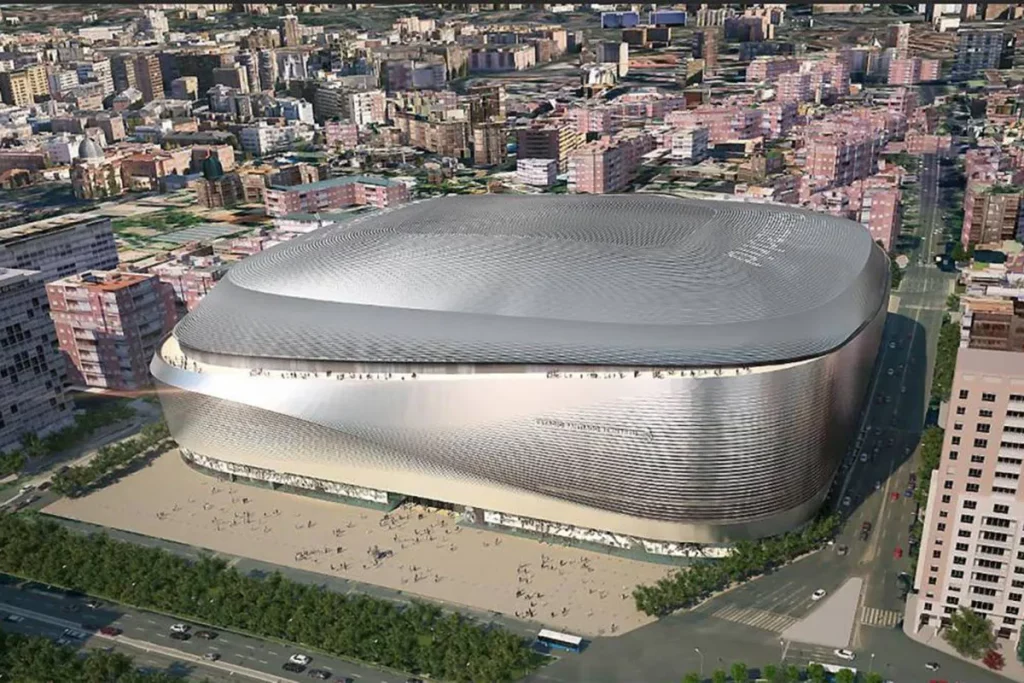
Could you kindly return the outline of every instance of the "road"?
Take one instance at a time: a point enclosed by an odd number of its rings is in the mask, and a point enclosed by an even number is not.
[[[136,643],[115,645],[127,654],[135,655],[142,667],[159,667],[166,672],[227,681],[251,680],[269,683],[312,680],[306,673],[290,674],[280,668],[292,653],[302,652],[314,658],[310,668],[322,668],[333,672],[332,681],[346,675],[358,683],[403,683],[407,676],[351,663],[312,651],[214,628],[219,636],[211,641],[194,638],[184,642],[170,639],[170,626],[183,620],[105,602],[95,611],[85,606],[85,599],[31,585],[21,587],[9,577],[0,577],[0,611],[5,615],[15,612],[27,617],[20,623],[0,622],[2,628],[31,634],[59,637],[68,626],[94,634],[84,645],[90,647],[107,647],[114,641],[127,640]],[[110,639],[95,633],[102,626],[115,626],[124,632],[120,637]],[[205,652],[217,652],[222,656],[220,661],[212,663],[200,659]],[[191,622],[194,631],[204,627]]]

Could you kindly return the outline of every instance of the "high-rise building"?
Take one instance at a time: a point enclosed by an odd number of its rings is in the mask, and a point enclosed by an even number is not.
[[[37,271],[0,268],[0,318],[3,322],[0,328],[0,452],[6,452],[18,447],[26,435],[44,436],[71,425],[74,421],[72,406],[63,389],[65,374],[64,363],[54,345],[55,334],[53,325],[46,311],[47,299],[42,277]]]
[[[986,69],[1008,68],[1012,66],[1015,43],[1015,37],[1001,28],[972,28],[958,30],[955,59],[952,70],[952,77],[959,79],[967,79]]]
[[[302,37],[300,24],[297,16],[293,15],[288,15],[283,17],[280,29],[282,45],[286,47],[299,47],[302,42],[301,37]]]
[[[809,178],[818,181],[822,181],[831,186],[841,186],[848,185],[856,180],[866,178],[876,172],[879,147],[877,138],[867,133],[857,131],[846,134],[813,136],[807,143],[806,168]]]
[[[505,86],[500,84],[470,86],[466,93],[480,103],[481,114],[480,120],[484,121],[495,120],[502,121],[506,120],[506,93]]]
[[[704,62],[704,74],[714,74],[717,70],[717,63],[719,47],[719,31],[714,28],[709,28],[695,32],[693,37],[692,54],[695,59],[702,59]]]
[[[136,87],[143,93],[143,101],[147,102],[164,97],[163,81],[159,58],[155,55],[137,55],[134,61]]]
[[[118,265],[118,256],[110,219],[106,217],[99,217],[70,213],[12,227],[0,229],[0,267],[41,271],[43,283],[91,269],[111,269]]]
[[[9,72],[0,72],[0,96],[5,104],[16,106],[30,106],[34,101],[27,74],[23,71],[11,71]]]
[[[115,55],[111,60],[111,65],[112,79],[115,92],[120,93],[131,88],[135,88],[137,83],[136,79],[134,62],[132,55]]]
[[[898,52],[900,57],[907,57],[909,50],[910,24],[901,22],[888,26],[886,38],[886,47],[895,48]]]
[[[82,83],[89,83],[94,82],[99,83],[102,87],[102,92],[104,97],[114,94],[114,83],[112,73],[112,65],[110,59],[104,58],[102,59],[97,59],[91,62],[81,62],[76,67],[78,74],[79,81]]]
[[[961,242],[965,248],[982,244],[988,244],[1024,238],[1024,211],[1022,205],[1024,198],[1024,187],[994,183],[969,183],[964,198],[964,219],[961,236]]]
[[[506,144],[503,124],[496,122],[480,123],[473,126],[473,156],[474,164],[481,166],[496,166],[504,162],[506,155]]]
[[[214,85],[222,85],[236,90],[242,93],[246,93],[250,92],[250,87],[247,70],[244,66],[237,65],[220,67],[213,69]]]
[[[170,92],[173,99],[188,100],[196,100],[198,97],[198,79],[193,76],[185,76],[174,79],[171,83],[171,88]]]
[[[560,173],[568,170],[568,159],[571,152],[585,142],[585,135],[580,133],[571,126],[540,125],[518,130],[518,158],[523,159],[533,158],[558,160]]]
[[[260,49],[257,56],[259,79],[261,90],[272,90],[277,82],[278,70],[276,52],[272,49]]]
[[[940,462],[931,475],[920,553],[914,584],[918,594],[912,618],[914,629],[949,624],[950,616],[963,607],[989,618],[999,639],[1015,642],[1020,634],[1022,596],[1024,592],[1024,554],[1018,551],[1024,520],[1024,490],[1020,488],[1024,450],[1024,357],[1019,348],[1013,351],[976,347],[972,330],[958,352],[946,422]],[[1016,318],[1019,327],[1019,302],[1007,302],[1004,318]],[[965,317],[971,317],[970,304],[965,309]],[[998,327],[1007,327],[1001,319]]]
[[[64,355],[69,376],[73,383],[88,386],[124,390],[139,389],[150,385],[149,363],[162,338],[177,322],[173,289],[155,276],[115,271],[87,271],[47,284],[46,290],[60,348]]]
[[[887,80],[889,85],[915,85],[919,83],[939,80],[940,74],[940,61],[932,59],[913,58],[895,59],[890,61]]]
[[[620,192],[628,187],[634,179],[643,155],[654,149],[655,143],[653,137],[646,132],[628,131],[612,137],[606,137],[582,146],[569,156],[569,188],[571,192],[594,194],[602,194]]]

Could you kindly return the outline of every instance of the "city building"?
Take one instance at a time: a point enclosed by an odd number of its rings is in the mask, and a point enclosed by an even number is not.
[[[602,42],[597,44],[596,59],[597,62],[603,64],[614,64],[619,78],[625,77],[628,73],[629,69],[629,45],[625,42]]]
[[[876,136],[862,131],[852,131],[845,133],[837,131],[832,134],[815,134],[807,141],[806,164],[806,172],[810,179],[828,186],[843,186],[872,175],[877,171],[879,145]]]
[[[198,203],[205,208],[233,208],[244,201],[244,193],[241,180],[237,173],[225,173],[223,165],[218,156],[214,154],[205,158],[202,163],[202,178],[195,181]]]
[[[585,135],[567,126],[546,125],[542,124],[519,130],[517,138],[518,142],[517,153],[519,159],[557,159],[560,173],[568,170],[568,160],[570,153],[586,141]]]
[[[134,61],[134,66],[136,87],[143,94],[143,100],[147,102],[164,97],[164,91],[162,74],[159,59],[156,55],[137,55]]]
[[[577,196],[497,195],[441,197],[367,215],[239,261],[167,339],[150,365],[168,425],[185,458],[210,472],[234,472],[266,482],[287,474],[311,488],[390,506],[408,498],[457,510],[485,525],[529,525],[550,533],[654,553],[681,553],[683,543],[725,543],[780,534],[814,518],[857,432],[888,308],[889,259],[857,222],[765,204],[689,200],[652,194]]]
[[[297,16],[293,15],[286,15],[281,19],[280,37],[281,44],[285,47],[290,48],[299,47],[302,43],[302,36],[301,27]]]
[[[1001,28],[961,28],[957,33],[956,50],[952,73],[953,78],[968,79],[987,69],[1011,68],[1015,44],[1015,37]]]
[[[56,348],[54,328],[47,313],[46,291],[39,272],[0,267],[0,318],[3,322],[0,328],[0,453],[20,448],[23,438],[33,435],[43,437],[73,424],[74,420],[71,402],[64,392],[65,369],[63,360]]]
[[[515,45],[489,45],[471,50],[469,58],[469,68],[471,72],[495,72],[524,70],[536,65],[536,52],[533,45],[517,44]]]
[[[386,122],[387,101],[386,94],[380,90],[370,90],[368,91],[358,91],[347,94],[344,101],[345,107],[342,113],[349,120],[361,128],[373,124]]]
[[[577,193],[600,194],[620,192],[628,188],[635,178],[643,155],[653,150],[655,146],[654,138],[650,134],[640,131],[628,131],[614,136],[607,136],[584,145],[571,153],[569,160],[569,191]]]
[[[556,182],[558,171],[558,161],[554,159],[537,159],[533,158],[527,159],[519,158],[517,162],[517,169],[516,178],[518,182],[528,185],[539,187],[550,187]]]
[[[997,183],[969,182],[964,197],[964,219],[961,236],[961,242],[965,248],[985,244],[999,243],[1005,240],[1019,240],[1024,238],[1024,213],[1022,205],[1024,198],[1024,187],[1016,185],[1006,185]]]
[[[908,615],[917,630],[930,625],[949,624],[950,616],[963,607],[989,618],[999,640],[1018,641],[1021,631],[1021,612],[1024,593],[1024,555],[1017,551],[1024,518],[1024,494],[1020,487],[1024,447],[1024,352],[976,347],[972,332],[957,354],[940,463],[931,476],[918,565],[914,583],[917,593],[916,614]],[[1018,302],[1008,302],[1009,316],[996,314],[996,318],[1014,318],[1020,335]],[[976,303],[980,310],[987,308],[981,301]]]
[[[46,293],[61,352],[64,356],[69,377],[73,384],[119,390],[136,390],[151,385],[148,365],[163,336],[172,329],[177,319],[172,289],[155,276],[115,271],[90,270],[46,284]]]
[[[44,282],[49,282],[59,278],[93,269],[112,269],[118,265],[118,256],[110,218],[70,213],[7,228],[0,228],[0,267],[39,271]]]
[[[506,156],[506,135],[502,124],[497,122],[480,123],[473,126],[473,160],[475,165],[482,166],[495,166],[503,163]]]
[[[408,187],[403,183],[385,178],[365,176],[346,176],[306,184],[291,186],[273,186],[265,190],[265,201],[266,211],[269,216],[279,217],[295,213],[314,213],[352,206],[369,205],[381,209],[408,202],[410,198]]]
[[[940,60],[916,58],[892,59],[889,65],[887,81],[889,85],[915,85],[919,83],[940,80]]]
[[[671,158],[675,161],[681,161],[693,164],[697,164],[706,158],[708,154],[709,133],[706,127],[694,127],[673,132],[671,139]]]
[[[889,26],[887,30],[886,39],[886,47],[892,48],[898,51],[899,55],[903,58],[909,54],[910,24],[903,22],[899,22]]]
[[[194,76],[185,76],[174,79],[171,83],[171,87],[170,94],[173,99],[186,100],[196,100],[198,97],[198,79]]]
[[[720,35],[718,30],[714,28],[709,28],[695,32],[693,37],[692,54],[695,59],[702,59],[704,62],[704,73],[710,75],[716,73],[717,69]]]

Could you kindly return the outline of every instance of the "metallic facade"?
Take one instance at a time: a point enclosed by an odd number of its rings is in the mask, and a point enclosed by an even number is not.
[[[654,540],[710,543],[771,535],[793,528],[816,513],[856,427],[886,315],[889,265],[861,225],[787,209],[629,194],[615,197],[496,197],[435,200],[371,217],[358,225],[323,230],[243,262],[184,320],[151,364],[170,429],[182,447],[213,459]],[[554,201],[565,203],[566,216],[545,248],[539,225],[553,226]],[[502,243],[489,268],[459,270]],[[760,221],[773,230],[770,249],[755,224]],[[615,226],[616,213],[629,210],[634,223]],[[565,244],[575,234],[576,262]],[[704,308],[685,295],[706,297]]]

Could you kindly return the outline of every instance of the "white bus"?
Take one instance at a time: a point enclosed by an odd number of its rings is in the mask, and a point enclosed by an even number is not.
[[[581,637],[563,633],[556,632],[551,630],[543,629],[537,634],[537,642],[542,644],[551,649],[558,649],[576,653],[580,652],[583,641]]]
[[[818,664],[827,672],[832,674],[836,674],[843,670],[848,670],[855,675],[857,674],[857,669],[849,666],[837,665],[820,662],[816,662],[810,661],[808,667]]]

